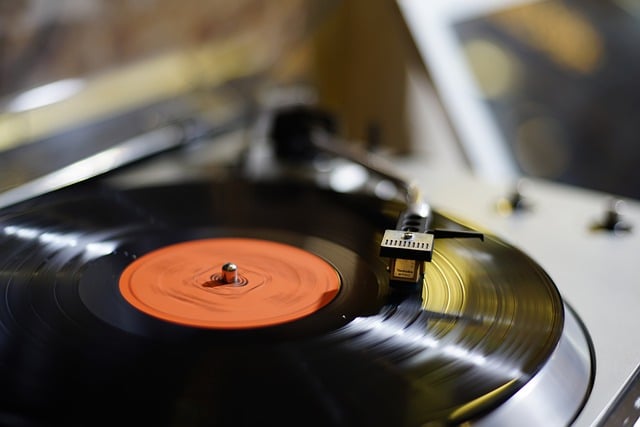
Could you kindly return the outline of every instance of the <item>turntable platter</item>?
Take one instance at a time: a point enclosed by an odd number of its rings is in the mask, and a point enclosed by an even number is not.
[[[127,422],[174,426],[277,424],[281,425],[404,426],[462,423],[487,413],[517,393],[548,361],[561,338],[565,318],[562,300],[549,276],[522,252],[489,235],[484,242],[443,240],[428,263],[422,292],[406,292],[389,286],[385,262],[376,254],[382,231],[394,224],[401,205],[363,195],[343,194],[293,183],[255,183],[225,180],[186,182],[154,187],[127,188],[91,182],[31,201],[0,215],[0,279],[4,309],[0,311],[0,420],[9,425],[110,425]],[[213,293],[199,288],[190,306],[214,313],[206,321],[177,319],[170,306],[185,302],[177,282],[201,285],[215,278],[226,244],[240,269],[251,244],[265,245],[259,256],[283,245],[287,250],[274,253],[275,261],[260,264],[261,273],[273,277],[266,287],[283,282],[282,264],[297,256],[314,271],[321,265],[320,303],[310,310],[295,308],[272,323],[244,307],[242,292]],[[156,271],[143,275],[153,288],[162,280],[160,306],[149,310],[139,288],[131,287],[132,274],[151,260]],[[258,298],[287,298],[314,287],[316,280],[303,275],[294,286]],[[223,301],[236,318],[234,326],[222,325],[217,306]],[[438,213],[433,220],[439,227],[463,227]],[[201,259],[201,249],[213,255]]]

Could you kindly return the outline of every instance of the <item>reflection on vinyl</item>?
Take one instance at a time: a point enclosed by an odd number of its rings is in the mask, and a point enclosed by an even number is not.
[[[365,196],[339,194],[298,184],[231,182],[181,182],[174,185],[126,189],[88,184],[39,198],[0,216],[0,286],[4,302],[0,315],[0,422],[11,425],[116,425],[132,423],[160,426],[271,425],[393,426],[460,423],[491,410],[517,392],[544,364],[560,339],[564,318],[562,300],[549,277],[523,253],[490,236],[482,241],[448,239],[440,241],[425,272],[425,286],[416,293],[389,286],[385,259],[378,256],[378,243],[385,228],[393,227],[401,206]],[[444,227],[463,227],[437,213],[434,224]]]

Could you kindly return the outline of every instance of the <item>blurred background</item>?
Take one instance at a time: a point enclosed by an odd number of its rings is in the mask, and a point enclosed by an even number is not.
[[[424,156],[428,164],[468,170],[482,177],[500,170],[499,180],[529,176],[640,199],[640,52],[640,0],[567,0],[460,2],[393,0],[237,0],[233,2],[214,0],[2,0],[0,6],[0,191],[4,191],[164,123],[196,115],[215,124],[264,106],[301,101],[313,103],[336,115],[341,135],[356,144],[393,156]],[[452,95],[465,104],[476,104],[496,132],[489,137],[474,131],[474,122],[447,101]],[[457,92],[459,71],[470,75],[474,92]],[[499,144],[507,158],[474,155]],[[456,14],[445,13],[443,4],[460,3]],[[445,30],[450,43],[431,42],[428,37],[439,38]],[[462,58],[455,66],[447,69],[451,57]]]

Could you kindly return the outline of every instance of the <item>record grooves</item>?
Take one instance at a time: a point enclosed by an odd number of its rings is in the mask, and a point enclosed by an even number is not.
[[[248,425],[258,424],[363,426],[382,425],[420,425],[427,422],[456,423],[475,417],[499,405],[527,382],[547,360],[563,332],[563,306],[558,292],[548,276],[524,254],[491,236],[485,242],[448,240],[440,244],[426,270],[427,284],[422,293],[403,293],[389,287],[385,261],[376,254],[381,233],[394,224],[401,205],[364,195],[342,194],[300,184],[210,180],[151,187],[127,188],[94,182],[40,198],[0,215],[0,287],[5,303],[0,313],[0,374],[4,380],[0,393],[0,420],[10,425],[103,425],[142,423],[159,426]],[[201,241],[220,242],[226,239],[252,239],[290,246],[322,260],[339,276],[339,290],[326,304],[301,317],[277,323],[227,329],[209,325],[190,326],[149,315],[125,300],[118,282],[126,268],[156,250]],[[436,213],[435,220],[438,226],[463,227]]]

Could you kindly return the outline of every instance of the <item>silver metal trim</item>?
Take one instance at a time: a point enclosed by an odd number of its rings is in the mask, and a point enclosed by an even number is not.
[[[141,159],[170,149],[181,145],[184,141],[184,131],[182,127],[177,125],[170,125],[146,133],[127,140],[91,156],[71,164],[63,168],[40,177],[0,194],[0,209],[22,202],[27,200],[100,175],[111,171]]]
[[[583,407],[591,390],[593,381],[592,351],[589,340],[580,323],[571,310],[565,307],[565,321],[563,333],[556,349],[541,370],[524,386],[503,404],[491,413],[470,423],[474,427],[494,427],[511,426],[528,427],[551,426],[570,426]]]

